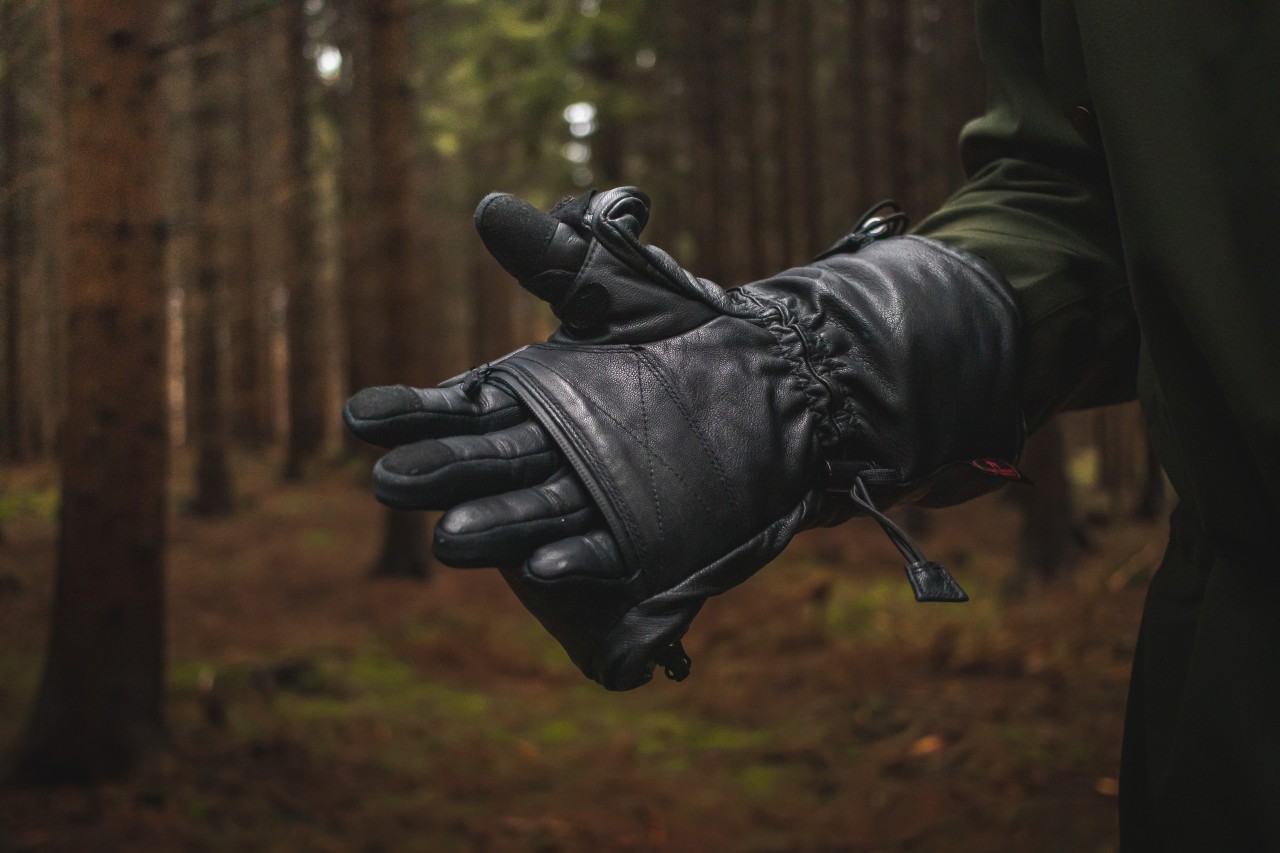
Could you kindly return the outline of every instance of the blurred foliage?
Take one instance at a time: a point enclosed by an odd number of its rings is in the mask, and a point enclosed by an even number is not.
[[[562,146],[571,140],[563,114],[567,105],[589,101],[621,123],[641,120],[649,106],[635,88],[618,79],[603,79],[599,71],[623,65],[647,45],[646,3],[585,4],[576,0],[515,0],[498,4],[471,0],[433,0],[419,8],[428,24],[419,28],[416,50],[420,61],[416,72],[421,98],[421,124],[428,147],[445,165],[466,166],[479,151],[488,181],[525,193],[537,203],[549,204],[554,188],[573,184],[573,164],[563,156]],[[501,154],[483,152],[497,148]],[[583,8],[597,10],[584,15]]]

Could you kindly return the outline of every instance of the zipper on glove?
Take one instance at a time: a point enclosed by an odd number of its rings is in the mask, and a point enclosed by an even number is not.
[[[848,495],[855,505],[876,521],[906,561],[905,572],[918,602],[966,602],[969,597],[950,573],[942,564],[927,559],[920,548],[904,530],[875,506],[865,483],[860,475],[855,475]]]

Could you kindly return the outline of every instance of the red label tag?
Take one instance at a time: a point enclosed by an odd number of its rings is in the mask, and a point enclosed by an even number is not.
[[[1011,481],[1028,483],[1031,481],[1014,465],[1006,461],[997,459],[976,459],[970,461],[970,465],[985,473],[1003,478]]]

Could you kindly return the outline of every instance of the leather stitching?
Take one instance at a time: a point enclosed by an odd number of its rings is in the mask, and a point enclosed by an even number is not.
[[[661,501],[654,473],[654,458],[649,437],[647,409],[642,372],[642,356],[637,356],[635,360],[636,374],[636,383],[639,394],[644,441],[643,445],[645,450],[653,504],[655,509],[659,538],[665,538],[664,526],[662,516]]]
[[[592,407],[593,410],[607,419],[633,442],[639,445],[643,439],[636,434],[607,410],[599,405],[594,401],[583,397],[583,402]],[[678,470],[674,468],[659,456],[654,456],[654,460],[669,473],[688,494],[697,494]],[[546,364],[524,357],[512,355],[507,360],[527,361],[539,368],[555,375],[571,387],[575,384],[554,368]],[[602,469],[607,469],[609,465],[600,463],[593,451],[588,451],[592,457]],[[609,489],[619,503],[625,505],[610,484]],[[581,438],[574,425],[575,435],[582,444]],[[628,526],[628,532],[633,535],[637,535],[632,528]],[[543,399],[547,395],[538,395]],[[567,421],[563,416],[560,420]],[[609,483],[605,477],[604,482]],[[631,510],[627,509],[628,515]]]
[[[595,485],[606,490],[619,515],[629,539],[642,565],[632,568],[638,572],[649,559],[647,546],[639,530],[639,524],[629,505],[611,480],[597,476],[592,478]],[[526,380],[519,383],[521,387],[536,395],[548,411],[555,415],[559,426],[569,433],[574,443],[596,470],[607,468],[598,457],[591,445],[586,441],[576,423],[566,415],[559,403],[549,395],[541,392],[536,384]],[[538,362],[512,354],[507,360],[514,361],[527,361],[538,367],[545,367]],[[562,379],[568,380],[553,369],[546,367]],[[600,410],[616,424],[616,420]]]
[[[638,351],[637,355],[680,412],[686,423],[696,436],[703,451],[716,473],[724,490],[724,494],[735,511],[742,512],[741,508],[722,463],[713,446],[696,422],[684,402],[653,362],[650,356],[643,351]],[[643,389],[640,396],[643,402]]]

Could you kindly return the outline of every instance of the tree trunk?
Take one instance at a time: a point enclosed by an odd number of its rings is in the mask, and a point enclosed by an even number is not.
[[[425,293],[421,270],[413,264],[415,211],[412,192],[414,172],[414,100],[409,19],[411,12],[409,0],[377,0],[368,4],[369,10],[372,95],[371,99],[374,205],[376,212],[371,267],[376,269],[379,289],[384,294],[387,370],[397,372],[414,370],[427,356],[416,343],[423,338],[421,305],[430,296]],[[373,568],[374,575],[424,577],[430,574],[421,514],[389,511],[382,554]]]
[[[228,306],[232,340],[230,372],[231,434],[240,444],[255,448],[266,446],[273,436],[270,397],[270,357],[262,241],[257,226],[259,202],[266,188],[259,141],[270,138],[263,119],[262,98],[271,88],[263,84],[261,69],[262,28],[255,26],[239,26],[234,33],[235,71],[235,153],[239,174],[235,189],[238,198],[233,233],[227,236],[234,241]]]
[[[770,155],[773,162],[773,228],[778,239],[779,267],[791,266],[801,259],[803,251],[796,241],[797,228],[792,220],[793,200],[797,185],[796,170],[797,160],[791,156],[792,127],[796,120],[795,108],[789,83],[793,78],[793,67],[796,59],[786,38],[788,0],[774,0],[768,6],[771,53],[769,57],[770,75],[768,98],[770,103],[772,140]]]
[[[1137,479],[1138,446],[1141,435],[1140,417],[1135,404],[1102,407],[1095,412],[1095,442],[1098,449],[1099,465],[1099,485],[1106,496],[1108,517],[1114,518],[1123,514],[1125,507],[1129,505]]]
[[[789,170],[795,185],[790,188],[791,200],[788,217],[792,222],[795,246],[798,252],[797,263],[806,261],[825,246],[821,244],[821,184],[818,169],[821,156],[822,136],[817,123],[818,111],[814,91],[814,55],[812,25],[812,0],[789,0],[785,14],[788,49],[791,54],[788,104],[792,106],[788,149],[778,155],[793,159],[794,164]]]
[[[19,214],[16,208],[16,157],[18,148],[19,122],[17,114],[17,82],[13,57],[16,46],[13,4],[10,0],[0,0],[0,48],[6,60],[0,71],[0,277],[0,311],[4,324],[4,334],[0,356],[3,361],[0,394],[0,451],[6,459],[15,460],[21,457],[18,440],[19,420],[18,338],[20,331],[18,308],[20,300],[17,252]]]
[[[192,5],[187,29],[194,42],[193,72],[195,155],[194,159],[195,245],[196,275],[187,299],[190,413],[188,435],[196,456],[194,494],[189,507],[197,515],[222,516],[230,514],[234,503],[228,444],[228,380],[227,299],[231,237],[229,223],[234,185],[230,133],[226,102],[232,88],[223,35],[214,31],[217,0],[198,0]]]
[[[721,248],[721,208],[724,196],[724,181],[722,175],[725,165],[721,159],[722,110],[720,87],[720,60],[722,27],[720,3],[716,0],[688,4],[684,44],[680,45],[684,64],[686,118],[691,132],[693,161],[691,221],[695,250],[695,263],[698,274],[715,281],[725,281],[725,262]]]
[[[746,123],[742,130],[745,157],[747,204],[745,234],[749,261],[747,280],[755,280],[777,272],[783,264],[774,262],[772,234],[777,227],[776,212],[770,205],[766,163],[769,144],[767,117],[763,94],[767,89],[765,76],[768,72],[759,58],[765,54],[769,36],[764,30],[761,10],[753,3],[744,23],[743,40],[742,88],[746,111]]]
[[[373,267],[378,258],[371,244],[376,207],[372,194],[372,124],[370,115],[372,59],[368,42],[369,37],[366,4],[350,0],[338,7],[346,89],[342,94],[340,110],[342,153],[339,176],[342,211],[342,293],[347,356],[346,392],[352,393],[362,388],[382,382],[386,371],[386,361],[382,346],[384,329],[379,277]]]
[[[287,333],[288,437],[284,473],[286,479],[300,479],[307,463],[321,450],[330,414],[326,412],[318,265],[318,249],[314,220],[319,206],[312,175],[311,103],[315,70],[307,57],[308,35],[304,0],[282,0],[283,24],[286,31],[286,89],[291,107],[287,126],[286,191],[283,218],[288,223],[286,279],[287,294],[286,325]]]
[[[1023,510],[1023,524],[1019,541],[1019,578],[1013,582],[1016,586],[1032,577],[1051,579],[1070,567],[1080,557],[1081,541],[1074,517],[1070,485],[1066,475],[1064,438],[1060,421],[1052,420],[1027,442],[1021,466],[1035,484],[1029,487],[1017,487]]]
[[[860,118],[857,148],[860,153],[859,167],[865,176],[869,203],[882,199],[901,196],[907,189],[904,185],[904,159],[900,144],[903,111],[901,74],[905,59],[905,0],[869,0],[862,4],[862,12],[857,29],[862,59],[860,76],[865,108]]]
[[[18,94],[17,65],[14,60],[17,45],[13,0],[0,0],[0,46],[6,61],[0,72],[0,274],[3,278],[0,288],[0,314],[4,319],[3,347],[0,356],[3,360],[3,393],[0,397],[3,405],[0,421],[3,434],[0,450],[6,459],[17,461],[26,456],[22,438],[20,352],[21,318],[21,278],[19,266],[21,213],[18,208],[18,158],[21,125],[18,113]]]
[[[371,572],[374,577],[385,578],[393,577],[427,579],[432,575],[433,567],[426,544],[425,529],[425,518],[422,513],[387,509],[384,514],[384,534],[381,550]]]
[[[41,783],[85,782],[124,774],[163,739],[163,582],[167,448],[165,388],[165,288],[161,267],[166,233],[153,173],[163,155],[157,70],[151,28],[164,18],[162,2],[102,3],[91,0],[70,0],[67,5],[67,79],[70,87],[67,201],[67,273],[72,286],[68,315],[69,409],[63,435],[63,467],[57,578],[48,653],[35,705],[9,769],[15,781]]]

